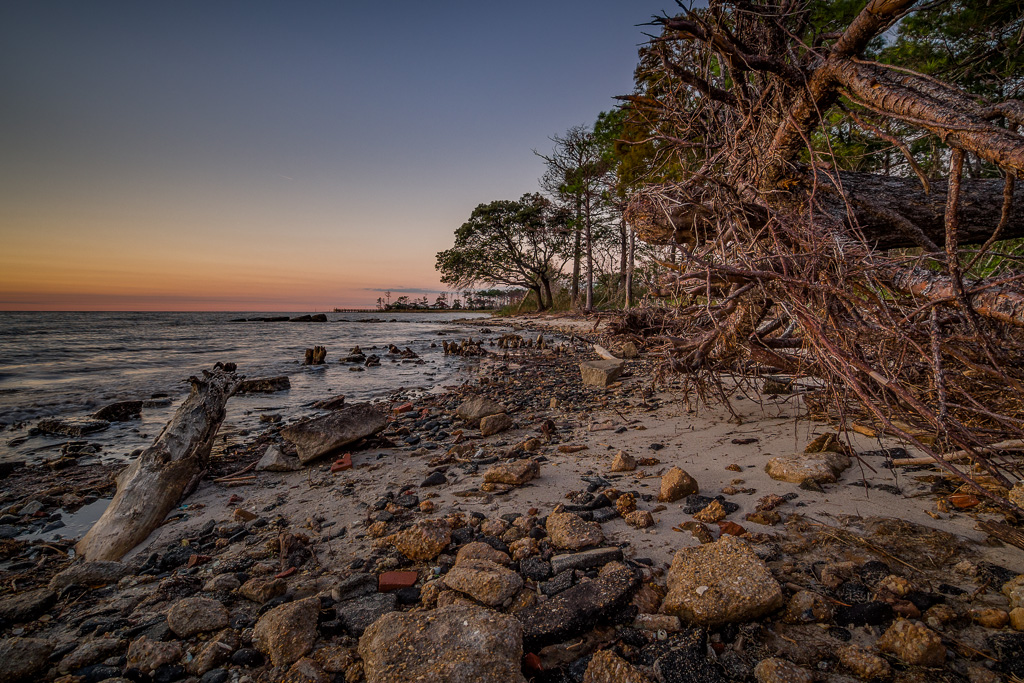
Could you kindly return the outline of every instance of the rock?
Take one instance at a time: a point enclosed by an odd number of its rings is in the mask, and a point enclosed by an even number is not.
[[[338,616],[339,620],[348,632],[357,637],[382,616],[397,609],[397,597],[395,593],[377,593],[355,599],[342,603],[338,610]]]
[[[626,523],[635,528],[641,529],[653,526],[655,522],[653,517],[649,511],[643,510],[636,510],[624,516]]]
[[[253,632],[252,640],[255,647],[269,657],[274,666],[289,666],[310,652],[317,637],[316,627],[321,604],[318,598],[311,597],[306,599],[281,605],[266,612],[257,622]]]
[[[344,405],[346,396],[341,394],[335,396],[314,402],[312,406],[314,409],[331,411],[341,409]],[[356,362],[361,363],[365,361],[365,357],[360,354],[357,359],[350,362]],[[345,362],[346,358],[342,360]]]
[[[520,670],[523,652],[521,627],[513,617],[475,606],[452,605],[425,612],[393,613],[386,615],[367,629],[359,641],[358,650],[363,662],[366,683],[460,683],[472,681],[476,683],[527,683]]]
[[[1024,573],[1007,581],[1002,587],[1001,591],[1009,601],[1011,610],[1017,608],[1024,607]]]
[[[436,470],[429,475],[421,482],[420,487],[426,487],[439,486],[447,484],[447,479],[444,473]]]
[[[561,642],[593,628],[603,622],[621,615],[624,610],[629,609],[629,601],[641,583],[640,577],[627,567],[621,565],[613,571],[596,579],[579,583],[533,606],[520,611],[516,616],[524,625],[523,637],[525,646],[531,651],[550,644]]]
[[[641,671],[609,650],[600,650],[592,656],[582,679],[582,683],[649,683],[650,679]]]
[[[55,575],[48,584],[49,588],[59,594],[69,586],[81,586],[94,588],[116,583],[130,572],[127,566],[119,562],[109,561],[96,561],[76,564]]]
[[[633,623],[634,628],[642,630],[655,632],[663,630],[667,632],[675,632],[680,631],[682,627],[680,619],[672,615],[640,612],[635,619]]]
[[[484,473],[484,482],[505,484],[520,486],[539,476],[540,464],[532,460],[520,460],[510,463],[495,464]]]
[[[282,579],[264,576],[262,577],[255,577],[248,580],[239,588],[239,593],[248,599],[261,605],[274,598],[284,594],[287,590],[287,583]]]
[[[201,644],[191,660],[187,663],[186,668],[190,674],[201,676],[212,670],[225,664],[229,661],[233,652],[238,648],[239,638],[236,632],[230,629],[226,629],[205,643]]]
[[[290,389],[290,379],[286,376],[278,376],[274,377],[247,379],[241,382],[236,394],[261,393],[273,393]]]
[[[624,363],[620,360],[603,360],[599,361],[587,361],[580,363],[581,378],[584,385],[594,386],[603,388],[614,382],[621,374],[624,368]]]
[[[796,592],[789,601],[783,620],[787,623],[794,624],[819,623],[831,621],[834,615],[834,610],[830,601],[820,594],[811,591],[804,590]]]
[[[521,561],[520,566],[520,573],[526,578],[535,581],[545,581],[552,573],[551,564],[539,557],[529,557]]]
[[[683,470],[677,467],[673,467],[662,477],[659,498],[659,502],[674,502],[688,495],[699,494],[699,487],[696,481],[687,473]]]
[[[810,672],[783,659],[777,658],[767,658],[758,663],[754,670],[754,674],[758,683],[813,683],[813,677]]]
[[[281,437],[296,445],[299,461],[306,464],[320,457],[334,453],[345,446],[382,431],[388,425],[388,418],[382,411],[367,403],[357,403],[322,416],[309,419],[281,429]]]
[[[637,462],[634,457],[620,450],[617,453],[612,464],[610,471],[613,472],[621,472],[634,471],[637,467]]]
[[[602,566],[608,563],[622,560],[622,550],[616,546],[608,548],[598,548],[577,553],[554,555],[550,561],[550,572],[557,574],[570,569],[588,569]]]
[[[719,674],[718,669],[708,655],[707,631],[700,628],[691,628],[674,635],[663,642],[645,648],[646,658],[655,658],[653,669],[660,683],[725,683],[726,679]],[[746,674],[738,678],[745,680],[749,677]]]
[[[575,513],[553,513],[548,516],[546,523],[546,528],[551,544],[557,548],[564,550],[579,550],[586,547],[598,545],[604,541],[604,534],[599,524],[585,521]]]
[[[1024,508],[1024,481],[1018,481],[1010,490],[1007,496],[1008,500],[1019,507]]]
[[[232,573],[223,573],[215,576],[206,582],[202,588],[203,592],[230,592],[239,588],[241,584],[236,574]]]
[[[337,586],[332,589],[331,594],[332,599],[336,602],[341,602],[365,595],[371,594],[379,589],[380,579],[369,573],[357,573],[341,581]]]
[[[41,588],[21,593],[8,595],[0,598],[0,625],[4,622],[11,623],[22,623],[31,621],[45,612],[56,600],[56,593],[48,588]]]
[[[1010,611],[1009,616],[1009,623],[1011,628],[1017,631],[1024,631],[1024,607],[1017,607]]]
[[[475,397],[467,400],[460,404],[456,410],[456,415],[476,427],[483,418],[499,414],[505,412],[505,407],[485,397]]]
[[[837,648],[836,653],[840,663],[852,672],[856,676],[865,680],[882,679],[887,679],[891,677],[891,669],[887,661],[883,658],[855,645],[842,644]]]
[[[438,556],[451,542],[451,528],[444,520],[424,520],[392,536],[391,540],[394,547],[411,560],[418,561],[428,561]]]
[[[164,642],[149,639],[146,635],[142,635],[129,646],[127,654],[127,663],[129,667],[138,669],[144,673],[150,673],[162,666],[177,663],[184,655],[181,643],[177,641]]]
[[[628,359],[636,358],[639,354],[639,351],[635,343],[631,341],[625,341],[620,348],[620,354],[623,358]]]
[[[30,680],[39,680],[33,677],[41,672],[48,666],[48,659],[54,648],[47,640],[16,637],[0,641],[0,683],[17,683]]]
[[[770,459],[766,465],[765,470],[771,478],[792,483],[802,484],[809,480],[813,480],[820,483],[835,483],[842,472],[849,467],[851,463],[850,458],[842,454],[830,452],[800,453],[787,456],[780,456]]]
[[[518,592],[523,587],[523,581],[519,574],[489,560],[483,559],[465,559],[451,568],[444,578],[444,582],[448,587],[463,593],[486,605],[494,607],[503,604]]]
[[[712,500],[712,502],[694,515],[694,520],[708,524],[715,523],[725,518],[726,512],[721,503],[717,500]]]
[[[344,647],[337,645],[329,645],[319,649],[313,654],[313,658],[327,673],[342,673],[352,666],[355,661],[355,655],[354,648]]]
[[[1000,629],[1006,626],[1009,622],[1009,614],[1004,610],[992,608],[980,609],[972,610],[971,615],[973,621],[979,625],[987,628]]]
[[[921,624],[900,618],[882,636],[877,642],[878,649],[884,652],[889,652],[908,664],[933,667],[941,666],[946,659],[946,651],[938,634]]]
[[[41,420],[36,426],[42,433],[47,434],[80,438],[84,435],[106,429],[111,425],[109,421],[87,417],[74,417],[70,418],[52,418]]]
[[[213,599],[200,597],[189,597],[178,601],[170,609],[167,616],[168,627],[180,638],[189,638],[196,634],[219,630],[227,626],[230,620],[230,616],[227,609],[218,601]]]
[[[667,583],[668,591],[662,609],[665,613],[674,614],[684,621],[711,626],[752,620],[778,609],[784,602],[781,588],[766,565],[742,540],[730,535],[724,535],[717,542],[690,548],[684,548],[677,552],[670,567]]]
[[[289,669],[284,679],[284,683],[330,683],[334,679],[326,674],[320,665],[312,659],[306,658],[302,658],[293,664]]]
[[[285,472],[290,471],[296,471],[302,469],[302,465],[297,458],[283,453],[277,445],[269,445],[265,451],[262,457],[255,467],[257,471]]]
[[[100,662],[116,654],[125,648],[126,642],[116,638],[98,638],[80,644],[60,661],[58,668],[59,673],[68,673]]]
[[[505,413],[498,414],[484,417],[480,420],[480,428],[482,437],[487,437],[504,431],[512,427],[513,421],[511,417]]]
[[[140,417],[143,405],[143,401],[120,401],[108,405],[95,412],[92,417],[98,420],[112,422],[128,421]]]
[[[476,541],[467,544],[460,549],[456,556],[456,566],[465,561],[482,559],[501,565],[508,565],[511,561],[508,554],[494,548],[490,545],[486,543]]]

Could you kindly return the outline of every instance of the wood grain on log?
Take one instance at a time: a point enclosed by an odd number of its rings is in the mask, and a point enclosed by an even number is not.
[[[167,515],[198,482],[207,467],[210,452],[217,432],[224,418],[226,402],[235,390],[239,381],[235,374],[216,369],[200,378],[191,377],[192,391],[154,442],[118,477],[116,494],[102,516],[76,546],[76,552],[88,561],[119,560],[162,524]]]

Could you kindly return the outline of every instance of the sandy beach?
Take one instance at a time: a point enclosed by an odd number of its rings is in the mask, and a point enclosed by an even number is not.
[[[36,554],[32,572],[5,572],[18,591],[0,600],[10,641],[50,643],[33,674],[43,680],[84,681],[138,667],[152,680],[229,681],[313,680],[388,681],[357,643],[391,612],[413,615],[472,608],[519,616],[536,613],[589,582],[595,587],[619,566],[637,579],[611,612],[582,608],[585,624],[567,631],[536,633],[530,622],[545,623],[541,612],[524,622],[519,666],[527,680],[675,681],[644,648],[663,649],[697,629],[710,648],[698,657],[722,680],[854,680],[857,657],[835,654],[855,647],[884,677],[913,680],[1000,680],[1017,669],[1003,660],[1019,640],[1010,623],[1015,597],[1001,588],[1024,570],[1024,550],[997,542],[976,527],[980,520],[1002,521],[1005,515],[980,500],[962,510],[948,503],[957,488],[931,467],[895,468],[888,462],[903,444],[892,438],[841,434],[849,464],[833,482],[794,483],[769,476],[765,466],[774,458],[795,455],[838,426],[810,420],[800,395],[734,395],[733,409],[699,405],[683,393],[681,377],[658,375],[659,357],[643,353],[624,362],[623,375],[604,388],[582,384],[579,363],[597,360],[593,341],[620,353],[622,340],[601,337],[593,319],[527,318],[478,322],[485,354],[464,359],[470,371],[463,383],[433,394],[395,394],[379,405],[391,421],[382,433],[347,450],[352,468],[337,464],[339,453],[289,472],[252,469],[269,447],[294,452],[276,424],[213,460],[210,473],[160,528],[116,565],[110,578],[78,582],[60,579],[90,563],[73,562],[67,544],[53,553],[5,540],[7,558]],[[732,538],[766,574],[734,580],[777,585],[781,595],[764,611],[709,621],[669,605],[681,552],[728,546]],[[264,616],[311,600],[320,599],[318,625],[299,657],[259,633]],[[927,631],[933,659],[915,659],[906,648],[878,645],[905,619]],[[200,600],[191,608],[229,614],[227,622],[197,633],[175,631],[173,611],[186,600]],[[483,437],[478,420],[459,418],[459,408],[472,399],[493,401],[511,419],[498,433]],[[551,567],[595,548],[607,548],[615,559],[554,573]],[[692,477],[701,495],[665,496],[665,483],[677,468]],[[597,651],[612,653],[633,677],[598,677]],[[382,574],[412,571],[397,592],[384,591]],[[557,540],[551,519],[574,516],[569,540]],[[532,347],[505,349],[489,343],[514,333]],[[40,490],[4,499],[7,510],[18,511]],[[520,586],[498,601],[488,592],[504,580]],[[533,474],[494,477],[494,469],[528,466]],[[211,642],[224,642],[225,657],[202,659]],[[453,581],[467,567],[491,579]],[[354,598],[345,592],[361,579],[374,585]],[[824,604],[802,617],[794,599]],[[99,653],[82,653],[83,628]],[[881,605],[881,617],[860,615],[863,606]],[[439,527],[443,540],[419,554]],[[23,595],[35,593],[41,602],[28,610]],[[728,562],[714,571],[726,577],[736,568]],[[364,621],[346,622],[346,605]],[[548,339],[541,350],[534,342],[546,329]],[[532,574],[538,563],[550,574]]]

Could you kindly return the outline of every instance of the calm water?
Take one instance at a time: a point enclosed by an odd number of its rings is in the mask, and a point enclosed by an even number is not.
[[[261,413],[272,411],[287,415],[316,400],[344,393],[349,401],[367,400],[402,387],[429,390],[445,382],[460,368],[460,360],[444,358],[440,341],[479,334],[479,328],[462,327],[452,321],[484,314],[436,313],[328,314],[328,323],[257,322],[235,323],[232,318],[285,315],[265,313],[34,313],[0,312],[0,424],[9,426],[0,433],[0,459],[30,456],[48,457],[67,438],[25,437],[27,430],[9,425],[31,424],[43,417],[85,415],[113,401],[149,398],[156,394],[169,394],[173,405],[144,410],[142,420],[115,424],[114,428],[85,437],[103,446],[103,455],[120,457],[151,442],[189,389],[182,380],[220,361],[237,363],[239,373],[251,378],[287,374],[290,378],[292,390],[275,394],[239,396],[230,399],[224,430],[229,433],[257,427]],[[382,366],[355,373],[337,361],[356,345],[381,356]],[[413,349],[426,363],[421,365],[393,363],[386,354],[388,343]],[[322,344],[328,351],[327,366],[302,367],[303,349]],[[369,322],[376,317],[392,322]]]

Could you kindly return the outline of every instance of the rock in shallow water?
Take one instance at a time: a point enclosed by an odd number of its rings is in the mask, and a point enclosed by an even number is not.
[[[519,666],[522,656],[522,628],[514,618],[479,607],[452,605],[425,612],[402,613],[394,612],[386,615],[369,627],[360,639],[358,649],[362,659],[367,683],[419,683],[423,681],[434,683],[526,683]]]

